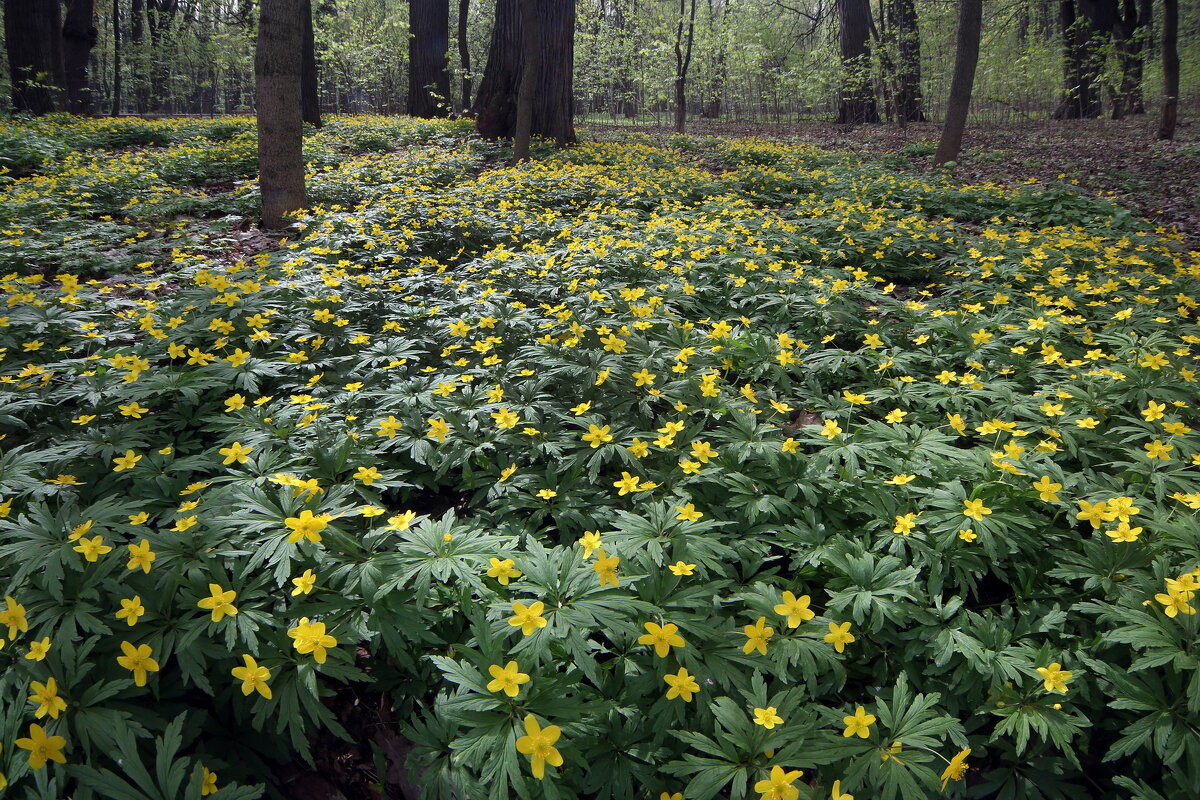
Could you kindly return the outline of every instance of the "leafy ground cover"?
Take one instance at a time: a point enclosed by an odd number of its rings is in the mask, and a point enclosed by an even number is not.
[[[435,797],[764,797],[1188,797],[1200,783],[1200,689],[1195,594],[1200,582],[1200,422],[1196,415],[1200,258],[1126,210],[1063,187],[966,186],[799,143],[683,137],[661,147],[628,133],[507,168],[497,147],[473,140],[464,124],[342,117],[306,139],[313,207],[287,240],[240,248],[230,223],[254,209],[253,144],[246,121],[53,121],[4,128],[5,156],[0,385],[0,635],[0,765],[12,796],[27,798],[286,798],[296,763],[328,770],[320,750],[342,736],[367,767],[345,796],[398,796],[404,781]]]

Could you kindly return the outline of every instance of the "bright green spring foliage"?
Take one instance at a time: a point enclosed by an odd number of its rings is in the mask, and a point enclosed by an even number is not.
[[[38,131],[70,152],[0,186],[7,272],[0,281],[0,595],[0,770],[20,798],[251,798],[323,729],[349,736],[330,701],[349,692],[386,707],[415,747],[407,768],[428,797],[915,798],[974,793],[1007,797],[1186,797],[1200,771],[1198,346],[1199,260],[1114,207],[1053,186],[968,187],[907,175],[794,143],[706,140],[682,153],[634,141],[589,144],[510,169],[456,124],[341,118],[308,140],[314,207],[278,250],[231,249],[227,223],[176,218],[231,213],[253,206],[253,183],[196,191],[194,174],[241,175],[253,142],[197,135],[141,151],[83,143],[124,123],[60,121]],[[60,266],[85,256],[87,269],[123,272],[100,281]],[[383,134],[398,143],[390,154],[354,145]],[[126,239],[146,260],[128,266],[119,244]],[[196,122],[146,124],[167,136]]]

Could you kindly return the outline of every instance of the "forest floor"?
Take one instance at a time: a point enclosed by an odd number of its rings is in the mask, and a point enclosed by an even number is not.
[[[1188,247],[1200,250],[1200,192],[1195,185],[1200,169],[1200,121],[1182,118],[1173,142],[1156,141],[1157,117],[1146,116],[1134,119],[1070,121],[1034,120],[968,128],[964,152],[954,171],[957,178],[968,184],[991,182],[1014,184],[1034,179],[1047,182],[1066,181],[1075,184],[1088,193],[1110,197],[1140,214],[1180,233]],[[941,130],[937,123],[848,127],[831,123],[770,124],[694,121],[689,134],[800,140],[828,149],[896,157],[897,165],[919,171],[928,169]],[[637,127],[591,124],[584,128],[593,134],[637,131],[666,138],[672,134],[670,128],[654,126]]]

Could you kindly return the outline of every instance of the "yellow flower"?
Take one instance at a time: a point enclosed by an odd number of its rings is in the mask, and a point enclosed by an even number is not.
[[[619,490],[618,495],[622,496],[639,490],[640,479],[623,470],[621,479],[612,485]]]
[[[767,625],[765,616],[759,618],[754,625],[746,625],[743,629],[747,640],[743,646],[743,652],[747,654],[756,650],[763,655],[767,653],[767,641],[774,636],[775,630]]]
[[[517,739],[515,744],[518,752],[531,756],[531,773],[537,780],[545,777],[545,763],[557,767],[562,765],[564,759],[554,745],[560,737],[561,733],[560,727],[551,725],[542,729],[533,714],[527,714],[524,720],[526,735]]]
[[[601,535],[599,531],[586,531],[578,541],[583,550],[583,561],[591,557],[593,551],[597,549],[601,546]]]
[[[371,486],[374,482],[383,478],[383,475],[373,466],[359,466],[352,478],[361,482],[366,486]]]
[[[501,560],[494,557],[490,559],[490,569],[488,569],[486,574],[490,577],[497,579],[501,585],[508,585],[511,579],[522,577],[523,573],[514,566],[515,562],[511,559],[507,559]]]
[[[836,420],[825,420],[822,429],[819,433],[823,436],[830,439],[839,434],[843,433],[843,430]]]
[[[1084,500],[1079,500],[1078,502],[1081,509],[1076,515],[1076,519],[1087,521],[1091,523],[1093,529],[1099,529],[1103,522],[1107,522],[1116,519],[1116,513],[1109,510],[1107,501],[1100,501],[1094,504]]]
[[[45,637],[41,640],[37,641],[31,641],[29,644],[29,649],[25,656],[25,659],[39,662],[45,659],[51,647],[52,643],[50,637]]]
[[[597,549],[597,557],[596,561],[593,565],[593,569],[599,575],[599,584],[602,588],[609,584],[613,585],[614,587],[619,585],[619,581],[616,570],[620,560],[618,556],[607,556],[603,547]]]
[[[1056,692],[1067,693],[1067,688],[1066,684],[1072,679],[1072,672],[1061,669],[1061,664],[1057,662],[1053,662],[1047,667],[1040,667],[1036,668],[1037,673],[1041,676],[1044,682],[1044,689],[1049,692]]]
[[[431,418],[426,420],[430,427],[426,436],[435,440],[440,443],[443,443],[450,432],[450,428],[444,418]]]
[[[699,520],[704,515],[696,509],[690,502],[682,506],[675,506],[677,512],[676,519],[692,522]]]
[[[141,406],[135,401],[130,403],[122,405],[118,405],[118,409],[122,415],[136,419],[140,419],[144,414],[148,413],[150,409]]]
[[[754,723],[763,727],[768,730],[772,729],[777,725],[781,724],[785,721],[777,714],[777,708],[773,706],[769,706],[765,708],[754,708]]]
[[[117,457],[113,459],[114,467],[113,471],[118,472],[130,469],[136,466],[138,462],[142,459],[142,456],[138,455],[132,450],[127,450],[124,456]]]
[[[899,474],[884,482],[889,485],[904,485],[916,479],[916,476],[911,474]]]
[[[946,768],[940,776],[942,781],[941,788],[944,791],[950,780],[960,781],[965,774],[968,768],[965,762],[971,752],[971,748],[966,748],[953,757]]]
[[[610,427],[608,424],[601,427],[591,424],[587,433],[581,436],[582,440],[590,443],[593,449],[600,447],[603,444],[612,441],[613,437],[610,433]]]
[[[206,767],[202,767],[202,773],[201,796],[206,796],[211,794],[215,794],[218,790],[217,783],[217,774],[213,771]]]
[[[310,569],[306,569],[302,575],[292,579],[292,582],[295,588],[291,592],[291,596],[297,596],[302,594],[306,595],[312,592],[315,586],[317,575]]]
[[[14,744],[19,748],[29,751],[28,764],[34,770],[41,770],[49,760],[58,763],[66,763],[65,757],[61,751],[66,744],[66,738],[59,736],[47,736],[45,730],[39,725],[35,723],[30,725],[28,738],[15,739]]]
[[[963,515],[977,521],[982,521],[984,516],[992,514],[992,510],[984,505],[983,500],[968,500],[964,502]]]
[[[760,800],[796,800],[799,796],[799,789],[792,784],[804,774],[802,770],[785,771],[781,766],[774,765],[768,778],[757,781],[754,786],[754,790],[760,793]]]
[[[499,411],[492,413],[491,416],[499,429],[509,429],[515,427],[520,421],[520,416],[506,408],[508,407],[502,407]]]
[[[666,694],[667,699],[681,698],[686,702],[690,702],[695,694],[700,688],[694,677],[690,675],[686,669],[681,667],[676,674],[663,676],[669,687]]]
[[[519,672],[517,661],[508,661],[505,666],[489,665],[489,673],[493,679],[487,685],[487,690],[493,692],[502,691],[509,697],[515,697],[519,692],[519,687],[530,680],[529,674]]]
[[[124,599],[120,599],[121,609],[114,615],[118,619],[124,619],[130,627],[134,626],[145,612],[140,596],[136,595],[132,598]]]
[[[855,800],[853,795],[842,792],[841,787],[840,779],[834,781],[831,796],[832,800]]]
[[[1146,451],[1146,457],[1152,460],[1157,459],[1167,461],[1171,460],[1170,452],[1174,449],[1173,445],[1166,444],[1156,439],[1155,441],[1142,445]]]
[[[326,650],[337,645],[337,641],[333,636],[326,633],[326,625],[322,622],[311,623],[308,617],[303,617],[296,626],[287,631],[289,637],[293,639],[293,645],[297,652],[301,654],[312,653],[316,662],[321,665],[326,662],[327,655]]]
[[[241,691],[246,697],[256,690],[263,698],[272,699],[272,693],[267,683],[271,676],[271,672],[267,667],[258,665],[255,659],[247,653],[243,655],[244,666],[232,668],[231,673],[235,679],[242,681]]]
[[[152,657],[152,648],[146,644],[135,646],[127,641],[123,641],[120,646],[124,655],[117,657],[118,664],[133,673],[135,685],[139,687],[146,685],[148,673],[159,671],[159,665]]]
[[[789,591],[785,591],[782,598],[783,602],[774,606],[773,610],[780,615],[786,617],[788,626],[794,628],[799,626],[802,622],[815,618],[815,613],[809,607],[811,600],[810,596],[804,595],[798,597]]]
[[[237,594],[235,590],[223,590],[219,584],[211,583],[207,585],[211,596],[200,599],[197,604],[199,608],[211,611],[211,618],[212,622],[218,622],[226,616],[234,616],[239,612],[232,602]]]
[[[537,629],[546,627],[548,621],[541,615],[545,607],[543,602],[537,600],[528,606],[520,602],[513,602],[512,607],[514,615],[508,619],[508,624],[513,627],[519,627],[523,635],[527,636],[532,634]]]
[[[151,569],[151,565],[157,557],[155,553],[150,550],[150,544],[147,539],[143,539],[137,544],[127,544],[130,556],[127,565],[128,570],[142,569],[144,573],[148,573]]]
[[[285,524],[291,532],[288,537],[288,543],[295,543],[303,539],[307,539],[315,544],[323,541],[320,532],[328,526],[329,519],[327,515],[314,515],[311,510],[305,509],[296,517],[285,518]]]
[[[1032,488],[1039,492],[1040,499],[1045,502],[1057,502],[1059,499],[1056,493],[1063,488],[1063,485],[1052,481],[1048,476],[1042,476],[1032,484]]]
[[[249,446],[244,446],[239,442],[234,442],[232,445],[219,449],[219,453],[224,456],[223,465],[244,464],[248,461],[248,454],[254,449]]]
[[[112,547],[104,544],[102,536],[98,535],[90,538],[81,538],[76,546],[71,549],[82,554],[87,562],[94,563],[98,560],[98,557],[112,551]]]
[[[843,737],[850,737],[857,736],[861,738],[868,738],[870,734],[870,726],[876,721],[876,717],[872,714],[867,713],[864,707],[858,705],[854,715],[843,717],[843,721],[846,727],[843,733]]]
[[[30,701],[39,705],[35,712],[35,718],[40,719],[48,715],[53,719],[57,719],[60,713],[66,710],[67,704],[65,700],[58,696],[56,679],[50,676],[44,684],[36,681],[30,682],[34,693],[28,697]]]
[[[917,513],[906,513],[905,515],[896,515],[893,532],[908,536],[915,527],[917,522]]]
[[[823,637],[824,641],[833,645],[838,654],[844,652],[845,645],[853,642],[857,639],[849,632],[851,626],[850,622],[838,624],[831,622],[829,624],[829,633]]]
[[[667,656],[671,647],[677,647],[682,648],[686,646],[685,640],[678,633],[679,629],[675,624],[669,623],[661,626],[653,622],[647,622],[643,625],[648,632],[637,639],[637,644],[653,646],[658,657],[662,658]]]

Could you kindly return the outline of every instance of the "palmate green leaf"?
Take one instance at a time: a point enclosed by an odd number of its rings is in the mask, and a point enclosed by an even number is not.
[[[709,800],[724,788],[741,777],[744,785],[745,769],[737,764],[732,764],[719,759],[697,757],[689,754],[684,756],[681,760],[670,762],[662,767],[662,773],[682,778],[691,776],[684,790],[684,796],[698,800]]]

